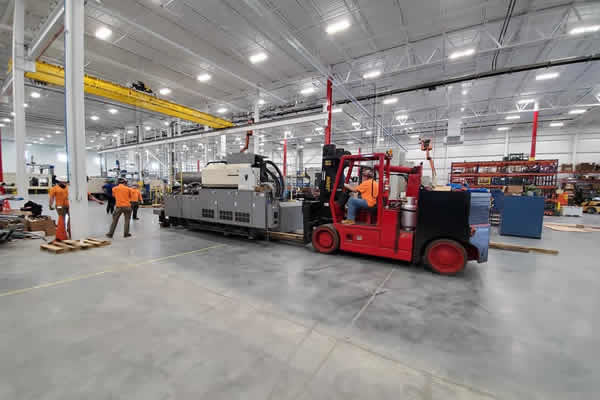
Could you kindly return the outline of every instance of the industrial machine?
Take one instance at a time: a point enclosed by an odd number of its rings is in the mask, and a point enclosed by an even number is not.
[[[284,183],[282,173],[275,164],[261,156],[248,153],[236,153],[228,156],[227,160],[211,162],[202,171],[201,176],[183,178],[184,188],[179,194],[170,194],[164,196],[164,210],[159,211],[161,225],[177,224],[256,237],[272,231],[283,232],[294,232],[302,229],[302,204],[298,202],[283,202]]]
[[[304,224],[304,241],[311,241],[316,250],[323,253],[332,253],[337,250],[359,253],[418,263],[422,261],[436,272],[446,275],[456,274],[464,268],[468,260],[486,261],[489,242],[489,226],[486,213],[472,208],[470,192],[427,191],[421,187],[422,166],[409,167],[391,166],[391,153],[378,153],[367,155],[351,155],[332,145],[325,145],[323,152],[323,177],[319,200],[304,202],[303,210]],[[364,162],[372,162],[379,186],[376,207],[360,211],[356,224],[349,225],[343,224],[345,205],[350,195],[343,184],[349,183],[355,169],[361,169]],[[407,182],[405,199],[390,199],[390,177],[393,173],[404,176]],[[484,216],[477,220],[469,219],[471,214]],[[475,207],[487,207],[476,202]]]
[[[302,231],[302,235],[290,235],[311,244],[318,252],[331,253],[340,250],[417,263],[423,262],[439,274],[452,275],[462,271],[468,260],[487,261],[490,229],[488,220],[489,212],[489,201],[472,200],[470,192],[429,191],[421,186],[422,166],[406,167],[391,165],[392,152],[363,155],[353,155],[334,145],[326,145],[323,149],[321,184],[317,199],[298,202],[283,202],[283,177],[276,165],[260,156],[246,153],[232,155],[226,161],[209,164],[202,172],[202,183],[186,185],[182,194],[165,196],[164,209],[158,211],[162,225],[179,224],[255,237],[268,232],[277,233]],[[366,164],[372,164],[379,187],[376,206],[361,211],[354,225],[343,224],[346,203],[350,195],[343,184],[355,181]],[[393,174],[407,181],[404,197],[391,198],[390,179]]]

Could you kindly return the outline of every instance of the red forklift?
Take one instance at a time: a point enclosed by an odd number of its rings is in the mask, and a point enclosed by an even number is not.
[[[443,275],[455,275],[464,269],[468,260],[475,260],[480,263],[487,261],[490,229],[489,222],[481,216],[486,213],[477,212],[470,218],[472,208],[470,192],[435,191],[427,190],[421,185],[422,165],[411,167],[391,166],[392,152],[360,155],[353,155],[333,145],[325,145],[323,149],[322,176],[319,200],[303,202],[304,242],[312,242],[313,248],[322,253],[332,253],[339,250],[388,258],[417,264],[422,262],[434,271]],[[361,210],[354,225],[341,224],[346,211],[345,207],[350,195],[344,185],[350,182],[353,175],[360,177],[360,169],[365,167],[365,163],[372,164],[379,189],[375,207]],[[390,179],[395,174],[406,180],[406,198],[390,198]]]

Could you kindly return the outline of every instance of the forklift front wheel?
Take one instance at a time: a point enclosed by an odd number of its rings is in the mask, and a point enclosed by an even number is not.
[[[312,243],[314,248],[319,252],[327,254],[331,253],[335,251],[339,248],[339,236],[334,226],[330,224],[318,226],[313,232],[312,237]]]
[[[425,250],[425,262],[434,271],[442,275],[455,275],[464,269],[467,261],[467,253],[464,247],[459,243],[453,240],[445,239],[439,239],[430,243]]]

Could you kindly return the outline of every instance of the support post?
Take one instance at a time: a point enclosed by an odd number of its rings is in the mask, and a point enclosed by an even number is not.
[[[3,168],[2,149],[2,136],[1,127],[0,130],[0,182],[2,182],[4,181],[3,172]],[[4,190],[3,187],[0,187],[0,194],[4,194]]]
[[[331,78],[328,78],[327,83],[327,114],[328,112],[327,121],[327,126],[325,132],[325,145],[331,144],[331,137],[332,115],[332,82]]]
[[[577,159],[577,151],[578,139],[579,133],[577,132],[573,135],[572,152],[571,159],[573,173],[575,170]]]
[[[536,152],[537,131],[538,119],[538,115],[539,111],[537,109],[534,113],[533,119],[532,136],[531,147],[530,160],[535,160]]]
[[[287,180],[287,139],[284,139],[283,150],[283,159],[282,161],[283,165],[282,167],[283,171],[284,181]]]
[[[509,132],[505,130],[504,150],[504,156],[507,157],[509,153]]]
[[[68,161],[68,170],[70,186],[69,192],[71,231],[73,237],[79,239],[86,238],[89,232],[86,163],[86,156],[84,94],[84,0],[65,0],[65,93],[66,105],[65,114]]]
[[[16,159],[16,183],[17,195],[21,196],[28,200],[28,185],[26,173],[25,148],[25,138],[26,134],[24,100],[24,64],[25,60],[24,39],[24,0],[14,0],[13,34],[12,46],[13,74],[13,96],[14,128]]]

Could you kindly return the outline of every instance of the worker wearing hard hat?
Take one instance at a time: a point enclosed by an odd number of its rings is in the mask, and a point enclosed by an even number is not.
[[[57,214],[60,216],[65,216],[69,214],[69,210],[68,189],[67,183],[68,179],[64,175],[56,178],[57,184],[50,189],[49,194],[49,207],[52,211],[56,205]]]
[[[106,234],[107,237],[112,238],[121,214],[124,214],[124,238],[132,236],[129,232],[131,215],[132,211],[131,206],[131,201],[133,197],[132,190],[126,185],[128,181],[124,178],[119,178],[118,182],[119,184],[112,189],[112,193],[115,200],[115,205],[116,207],[113,216],[112,222],[109,233]]]
[[[132,197],[131,204],[133,216],[132,215],[133,220],[138,220],[137,214],[139,206],[142,202],[143,201],[141,193],[136,184],[135,184],[131,186]]]

